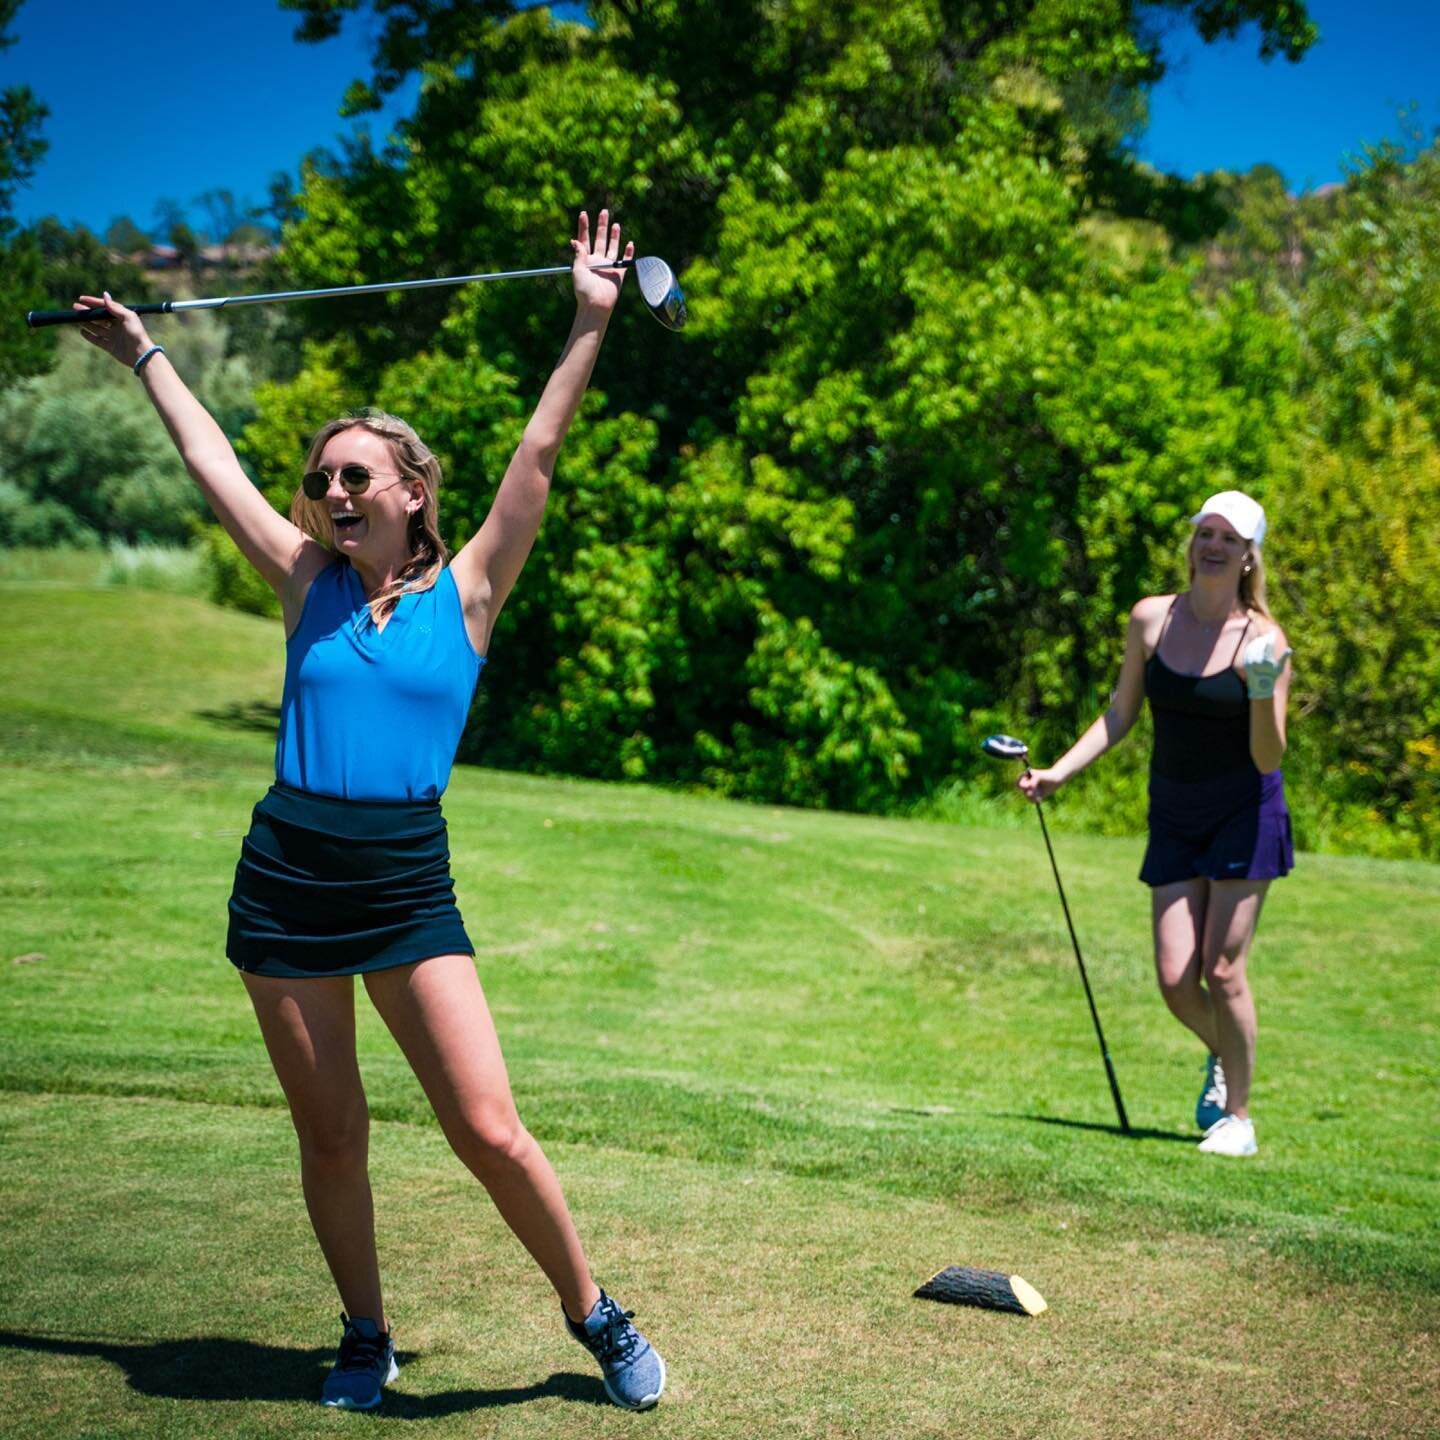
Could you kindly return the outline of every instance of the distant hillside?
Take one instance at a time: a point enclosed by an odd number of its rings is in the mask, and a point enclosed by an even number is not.
[[[0,582],[7,619],[6,661],[0,681],[0,709],[21,713],[37,712],[94,723],[97,710],[121,723],[162,729],[174,735],[202,739],[271,737],[283,679],[283,633],[279,622],[222,609],[202,600],[121,587],[111,589]]]

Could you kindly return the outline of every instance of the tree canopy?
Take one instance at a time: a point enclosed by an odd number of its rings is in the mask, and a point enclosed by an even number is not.
[[[364,283],[562,260],[576,210],[609,205],[641,247],[670,261],[690,296],[692,325],[677,337],[623,304],[561,467],[537,553],[502,618],[466,753],[532,768],[696,784],[755,799],[884,810],[986,782],[973,742],[989,729],[1017,730],[1050,755],[1107,702],[1134,599],[1183,584],[1184,519],[1210,490],[1241,486],[1272,508],[1272,596],[1297,648],[1295,752],[1302,832],[1401,851],[1436,853],[1437,558],[1421,519],[1436,503],[1436,155],[1377,149],[1337,193],[1295,199],[1272,169],[1186,182],[1148,170],[1128,149],[1162,65],[1156,24],[1186,18],[1207,38],[1253,33],[1262,55],[1298,60],[1317,33],[1304,5],[1278,0],[1006,0],[740,0],[723,6],[592,0],[584,25],[500,0],[282,0],[315,43],[366,11],[376,33],[373,71],[350,87],[345,108],[360,114],[417,72],[420,96],[394,136],[307,159],[294,195],[281,195],[284,283],[300,287]],[[260,385],[241,453],[277,505],[288,504],[308,436],[336,410],[373,403],[407,416],[443,457],[442,523],[453,546],[477,528],[568,323],[566,287],[538,281],[287,309],[272,353],[289,355],[286,379]],[[1143,810],[1143,745],[1088,774],[1081,789],[1094,822],[1133,829]]]
[[[29,180],[49,145],[40,131],[48,112],[29,86],[17,85],[0,90],[0,303],[10,315],[22,307],[25,297],[34,293],[41,269],[38,253],[23,235],[18,235],[12,212],[16,190]],[[15,337],[9,326],[0,331],[0,385],[43,366],[49,358],[26,345],[24,336]],[[10,30],[22,0],[0,0],[0,51],[16,43]]]
[[[1002,5],[921,0],[808,0],[711,6],[595,0],[586,26],[506,4],[377,3],[375,72],[350,90],[349,107],[362,109],[418,69],[425,83],[394,144],[310,166],[284,253],[298,284],[337,284],[540,260],[555,252],[579,206],[607,204],[684,274],[695,322],[678,343],[633,308],[617,323],[585,421],[564,455],[554,508],[529,575],[504,616],[483,734],[491,758],[597,774],[687,781],[795,803],[879,808],[926,793],[968,765],[974,726],[1007,711],[1050,716],[1054,735],[1109,684],[1119,636],[1115,617],[1173,557],[1176,521],[1217,473],[1264,491],[1267,446],[1284,403],[1288,334],[1246,294],[1202,304],[1184,271],[1131,239],[1175,211],[1172,183],[1144,171],[1122,150],[1160,61],[1137,7],[1112,0],[1046,0]],[[290,396],[313,397],[322,375],[336,404],[376,399],[405,413],[447,460],[446,520],[457,544],[479,523],[526,405],[553,358],[564,302],[550,290],[515,286],[298,317],[308,370],[264,401],[247,452],[280,499],[291,486],[301,422]],[[1203,3],[1187,8],[1207,34],[1258,21],[1265,51],[1298,56],[1314,35],[1301,6]],[[360,0],[287,0],[306,40],[331,36]]]

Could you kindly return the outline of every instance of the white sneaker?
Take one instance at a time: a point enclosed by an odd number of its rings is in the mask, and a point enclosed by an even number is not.
[[[1257,1149],[1253,1120],[1226,1113],[1208,1129],[1198,1148],[1202,1152],[1233,1157],[1255,1156]]]
[[[1212,1054],[1207,1058],[1205,1080],[1195,1110],[1195,1123],[1200,1130],[1207,1132],[1226,1114],[1227,1091],[1226,1081],[1221,1061],[1218,1055]]]

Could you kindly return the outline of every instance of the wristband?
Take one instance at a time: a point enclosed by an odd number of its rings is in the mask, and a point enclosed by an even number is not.
[[[137,360],[131,369],[137,377],[145,365],[155,354],[162,354],[166,353],[163,346],[155,344],[145,351]]]

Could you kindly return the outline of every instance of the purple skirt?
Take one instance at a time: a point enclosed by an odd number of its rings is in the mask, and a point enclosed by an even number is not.
[[[1254,767],[1198,782],[1180,782],[1150,773],[1149,840],[1139,878],[1152,887],[1203,877],[1218,880],[1267,880],[1282,877],[1293,868],[1294,856],[1291,824],[1280,770],[1262,775]]]

